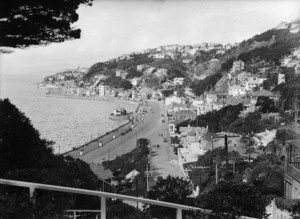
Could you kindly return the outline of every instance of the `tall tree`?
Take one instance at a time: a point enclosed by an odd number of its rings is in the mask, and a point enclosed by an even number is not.
[[[200,206],[207,209],[211,209],[213,212],[226,218],[236,218],[236,216],[241,216],[241,215],[253,217],[257,217],[262,218],[265,214],[265,203],[263,198],[259,191],[252,186],[243,183],[239,183],[231,181],[222,181],[215,185],[210,191],[203,193],[199,196],[197,200]]]
[[[181,178],[174,178],[169,175],[166,179],[159,177],[156,184],[152,187],[151,191],[148,193],[148,197],[151,199],[180,204],[189,204],[190,200],[189,201],[188,196],[192,194],[193,188],[192,183]],[[175,209],[166,209],[165,207],[155,206],[151,205],[149,208],[150,214],[151,212],[152,217],[163,218],[174,218],[175,216]]]
[[[0,176],[1,176],[10,170],[30,168],[33,167],[40,167],[44,165],[43,162],[47,160],[47,157],[51,156],[52,152],[52,147],[51,149],[52,142],[41,139],[39,133],[32,125],[29,119],[12,104],[10,102],[7,98],[3,100],[0,100],[0,152],[1,150],[0,157]]]
[[[54,42],[63,42],[66,40],[76,39],[80,38],[80,34],[81,30],[70,26],[79,19],[76,11],[81,3],[83,4],[91,6],[93,0],[63,0],[65,1],[57,0],[46,1],[32,0],[7,0],[5,1],[0,1],[0,47],[23,48],[33,45],[45,45]]]

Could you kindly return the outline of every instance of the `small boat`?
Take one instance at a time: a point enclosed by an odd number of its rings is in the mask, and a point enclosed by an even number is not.
[[[128,113],[124,108],[120,108],[115,110],[114,111],[114,112],[110,114],[109,118],[111,119],[118,120],[131,120],[132,116],[133,116],[133,112]]]

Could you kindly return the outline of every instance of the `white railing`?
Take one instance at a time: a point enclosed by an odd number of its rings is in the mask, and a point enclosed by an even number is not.
[[[125,200],[144,203],[146,204],[155,205],[176,209],[176,219],[182,219],[182,210],[193,211],[199,211],[205,214],[212,214],[212,210],[203,209],[195,207],[178,204],[149,199],[136,197],[104,192],[82,189],[67,187],[59,186],[44,184],[28,182],[11,180],[4,179],[0,179],[0,184],[12,186],[25,187],[29,188],[29,194],[31,199],[34,199],[34,194],[36,189],[48,190],[53,191],[71,193],[86,195],[101,197],[101,219],[106,219],[106,199],[109,198]],[[252,219],[254,218],[242,216],[240,219]]]

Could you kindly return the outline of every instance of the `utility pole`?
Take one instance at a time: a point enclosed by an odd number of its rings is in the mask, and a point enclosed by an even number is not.
[[[200,170],[199,183],[199,190],[201,193],[201,186],[202,178],[201,177],[202,173],[202,169],[206,169],[211,167],[205,166],[192,166],[193,169],[199,169]]]
[[[224,136],[213,136],[213,138],[224,138],[225,149],[226,157],[226,167],[228,164],[228,138],[236,137],[240,137],[237,135],[232,135],[228,136],[226,133]]]
[[[248,156],[249,154],[248,160],[249,158],[249,164],[251,161],[251,133],[248,134],[249,139],[249,143],[248,147],[249,145],[248,152]]]

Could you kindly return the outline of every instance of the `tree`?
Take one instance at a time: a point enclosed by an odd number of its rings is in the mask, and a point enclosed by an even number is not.
[[[211,209],[215,213],[220,216],[227,218],[235,218],[242,215],[244,216],[257,217],[262,218],[265,214],[265,203],[263,198],[259,191],[253,186],[242,183],[239,183],[231,181],[221,181],[213,187],[210,191],[203,193],[199,196],[198,195],[197,201],[201,207],[207,209]]]
[[[53,142],[47,141],[44,139],[40,139],[39,133],[32,125],[29,119],[12,104],[10,102],[7,98],[3,100],[0,100],[0,122],[1,126],[0,131],[0,167],[0,177],[10,170],[23,169],[34,167],[41,167],[45,166],[44,161],[47,161],[47,158],[51,156],[52,152],[52,147]]]
[[[260,193],[264,195],[268,195],[272,194],[278,196],[283,196],[284,184],[284,169],[282,164],[271,164],[270,162],[266,161],[262,161],[255,166],[251,172],[250,178],[249,182],[253,184],[260,192]]]
[[[165,96],[163,97],[168,97],[172,95],[173,95],[174,91],[172,90],[162,90],[161,93]]]
[[[63,42],[66,40],[76,39],[80,38],[80,29],[76,29],[70,26],[79,19],[76,11],[81,3],[82,4],[92,6],[92,0],[68,0],[62,1],[58,0],[48,1],[24,0],[19,1],[12,0],[0,1],[0,47],[23,48],[33,45],[46,45],[52,42]]]
[[[75,159],[69,156],[65,157],[61,155],[54,155],[51,147],[52,143],[40,138],[39,132],[33,127],[29,119],[14,106],[10,103],[8,99],[0,100],[0,122],[1,126],[0,131],[0,167],[0,177],[17,180],[57,185],[96,190],[99,189],[99,181],[97,177],[91,170],[88,164],[79,159]],[[99,202],[98,198],[77,195],[69,196],[47,191],[37,191],[37,204],[33,206],[29,201],[28,190],[24,189],[14,188],[0,187],[0,212],[8,218],[26,218],[27,215],[34,215],[38,218],[47,218],[56,217],[60,215],[62,211],[71,206],[78,209],[87,208],[99,208]],[[18,209],[17,214],[14,209]]]
[[[180,204],[188,204],[191,202],[188,198],[188,196],[192,194],[193,188],[192,184],[188,181],[181,178],[174,178],[169,175],[167,178],[158,177],[157,183],[151,188],[151,190],[148,194],[148,198],[162,201],[175,203]],[[153,218],[155,217],[160,218],[175,218],[176,213],[176,209],[167,209],[167,211],[165,207],[151,205],[149,208],[150,213]]]
[[[278,110],[275,105],[274,101],[268,97],[258,97],[257,102],[255,106],[258,106],[259,107],[259,111],[263,113],[279,112],[278,111]]]

